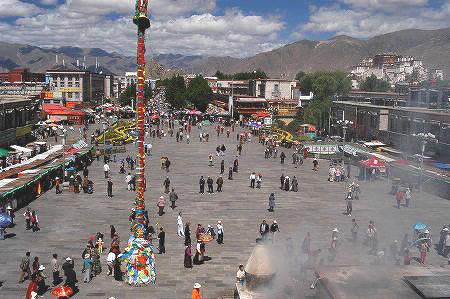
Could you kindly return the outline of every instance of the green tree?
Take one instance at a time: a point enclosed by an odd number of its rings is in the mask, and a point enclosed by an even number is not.
[[[119,99],[119,101],[121,106],[131,106],[132,99],[136,99],[136,84],[131,84],[120,94]],[[149,84],[145,84],[144,87],[144,95],[145,99],[150,99],[153,95],[151,88]]]
[[[301,71],[297,73],[295,79],[296,80],[301,81],[302,79],[306,74],[305,72]]]
[[[366,78],[365,80],[360,83],[360,89],[365,91],[372,92],[386,92],[386,91],[390,90],[390,86],[389,82],[385,81],[386,80],[378,79],[373,73],[371,76]]]
[[[231,74],[225,74],[219,71],[216,72],[215,75],[219,80],[243,80],[260,79],[264,79],[268,78],[267,74],[263,71],[260,69],[258,69],[252,72],[242,72]]]
[[[329,111],[332,101],[335,96],[344,95],[348,93],[351,89],[351,82],[346,73],[340,71],[328,72],[322,71],[308,74],[301,77],[300,81],[302,89],[305,93],[314,92],[314,98],[311,104],[300,112],[297,117],[302,123],[308,123],[316,125],[320,128],[324,128],[328,126]]]
[[[185,107],[186,103],[186,90],[184,78],[181,76],[175,76],[171,78],[165,80],[161,84],[165,85],[166,100],[173,108],[178,109]]]
[[[126,89],[121,93],[119,97],[119,101],[121,106],[131,106],[132,99],[135,99],[136,95],[136,85],[134,84],[130,84],[132,85],[128,85]]]
[[[212,91],[208,84],[207,80],[200,76],[198,76],[192,80],[186,90],[186,99],[199,110],[204,112],[207,109],[212,97]]]

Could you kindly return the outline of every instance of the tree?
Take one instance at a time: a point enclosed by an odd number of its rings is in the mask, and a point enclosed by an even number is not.
[[[186,103],[186,90],[184,78],[181,76],[174,76],[174,77],[166,79],[161,83],[165,88],[165,93],[167,102],[174,108],[179,109],[185,107]]]
[[[119,101],[121,106],[132,106],[131,103],[132,99],[136,99],[136,84],[132,83],[133,84],[128,85],[126,89],[121,93],[119,97]],[[144,87],[144,95],[145,99],[150,99],[153,95],[151,88],[149,84],[145,84]]]
[[[207,80],[200,76],[198,76],[192,80],[186,90],[186,99],[192,104],[199,110],[204,112],[207,109],[212,97],[212,91],[208,84]]]
[[[306,74],[305,72],[301,71],[297,73],[295,79],[296,80],[301,81],[302,79]]]
[[[306,93],[313,92],[314,98],[311,104],[300,112],[302,113],[296,116],[304,123],[308,123],[316,125],[320,128],[324,128],[327,127],[329,115],[329,111],[334,96],[345,95],[351,90],[351,82],[346,73],[340,71],[328,72],[322,71],[303,75],[300,79],[302,90]]]
[[[245,80],[260,79],[264,79],[268,78],[267,74],[263,71],[260,69],[258,69],[252,72],[243,72],[231,74],[225,74],[219,71],[216,72],[215,75],[219,80]]]
[[[135,99],[136,95],[136,85],[134,84],[129,84],[126,89],[121,93],[119,97],[119,101],[121,106],[131,106],[132,99]]]
[[[385,92],[389,90],[391,86],[389,82],[385,81],[386,80],[378,79],[373,73],[371,76],[366,78],[365,80],[360,83],[360,89],[365,91],[372,92]]]

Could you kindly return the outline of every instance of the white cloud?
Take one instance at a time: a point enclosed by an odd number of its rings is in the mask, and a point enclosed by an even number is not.
[[[385,10],[409,7],[416,6],[424,6],[428,4],[428,0],[340,0],[344,3],[353,7],[361,8],[366,9],[372,9]]]
[[[278,34],[283,28],[284,24],[279,19],[254,15],[246,15],[237,10],[232,10],[219,17],[209,13],[172,17],[165,19],[157,18],[152,21],[147,46],[148,52],[157,53],[176,53],[194,55],[208,55],[221,56],[225,55],[238,56],[249,56],[279,46]],[[129,55],[135,55],[136,27],[131,20],[131,16],[124,16],[113,20],[98,14],[85,14],[77,10],[72,9],[73,2],[69,5],[64,5],[33,17],[19,18],[14,24],[0,23],[0,35],[4,41],[19,43],[27,43],[40,46],[54,47],[65,46],[96,47]]]
[[[40,8],[33,4],[27,3],[21,1],[15,0],[0,0],[0,17],[17,17],[28,16],[36,14],[40,12],[41,10]]]
[[[166,16],[179,16],[194,13],[199,13],[212,12],[216,6],[216,0],[154,0],[149,2],[149,8],[151,15],[155,17]],[[135,5],[135,0],[130,0],[68,0],[67,5],[70,10],[77,12],[82,12],[88,14],[96,14],[101,15],[113,13],[124,15],[131,15],[134,13]]]
[[[311,8],[308,22],[299,26],[297,30],[293,35],[295,37],[307,35],[310,33],[331,33],[339,35],[347,35],[359,38],[366,38],[390,32],[406,29],[416,28],[423,29],[436,29],[450,26],[450,3],[445,3],[440,7],[436,8],[432,8],[427,5],[427,1],[421,0],[342,0],[351,6],[345,8],[341,5],[336,5]],[[382,8],[377,9],[377,6],[385,4]],[[387,11],[390,5],[391,10]],[[410,7],[415,4],[417,7]],[[363,4],[368,5],[363,8]]]

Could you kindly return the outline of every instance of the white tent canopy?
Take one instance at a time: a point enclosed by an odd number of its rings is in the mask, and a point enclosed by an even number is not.
[[[28,148],[23,147],[16,145],[11,145],[10,147],[19,152],[22,152],[27,154],[31,154],[32,152],[32,150]]]

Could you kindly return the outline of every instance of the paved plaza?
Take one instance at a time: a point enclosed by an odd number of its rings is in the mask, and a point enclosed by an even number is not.
[[[120,233],[122,249],[130,232],[128,218],[135,194],[126,190],[125,175],[119,174],[119,163],[111,163],[114,198],[106,197],[106,180],[103,175],[103,163],[94,161],[89,170],[89,175],[95,186],[95,193],[91,195],[82,193],[74,194],[67,191],[57,196],[52,189],[29,205],[38,211],[41,231],[33,233],[24,229],[23,210],[16,212],[16,226],[7,232],[17,234],[12,238],[0,242],[0,298],[9,299],[23,298],[28,282],[17,284],[20,259],[28,249],[32,257],[38,256],[42,264],[47,265],[47,275],[51,277],[49,266],[52,253],[58,253],[60,260],[69,255],[74,259],[80,291],[75,298],[106,298],[113,296],[118,299],[133,298],[159,298],[164,299],[189,298],[194,282],[202,283],[202,294],[204,298],[213,299],[232,292],[238,265],[247,261],[258,236],[258,225],[265,218],[270,224],[274,218],[279,222],[281,240],[292,237],[297,251],[307,231],[312,233],[312,249],[328,249],[332,230],[336,225],[341,232],[341,245],[336,260],[342,255],[354,252],[363,253],[362,257],[373,258],[366,254],[367,248],[360,244],[353,246],[347,241],[350,236],[351,220],[355,216],[360,226],[360,235],[362,240],[369,220],[374,220],[379,234],[380,248],[388,248],[390,243],[396,239],[400,242],[405,232],[412,233],[412,225],[417,222],[428,223],[432,228],[433,241],[438,241],[441,225],[449,222],[450,202],[429,195],[413,193],[412,207],[397,209],[393,197],[388,194],[390,187],[388,182],[361,183],[361,199],[353,204],[353,217],[349,217],[343,214],[345,207],[345,183],[331,183],[327,181],[328,171],[328,161],[320,161],[320,171],[312,171],[312,159],[306,160],[304,165],[296,169],[291,163],[291,150],[283,149],[288,157],[285,165],[280,165],[279,159],[264,160],[264,148],[255,138],[245,146],[240,161],[239,173],[234,175],[234,180],[228,181],[226,173],[234,158],[237,141],[235,132],[228,140],[224,134],[218,138],[211,127],[209,143],[199,143],[197,128],[192,128],[191,144],[175,143],[175,138],[153,139],[147,136],[147,142],[153,143],[153,155],[147,158],[147,181],[146,202],[152,224],[165,227],[166,234],[166,254],[157,256],[157,284],[141,288],[133,288],[106,276],[106,254],[102,258],[103,273],[87,284],[83,283],[81,271],[82,265],[81,255],[90,233],[103,232],[105,236],[105,244],[110,247],[109,225],[113,224]],[[206,253],[212,260],[188,270],[183,267],[184,239],[177,236],[176,218],[179,211],[183,212],[183,223],[190,221],[193,240],[197,223],[214,225],[221,219],[224,225],[224,244],[208,243]],[[218,178],[221,160],[215,160],[214,167],[208,167],[208,155],[215,152],[216,145],[223,143],[226,147],[224,185],[222,193],[200,195],[198,184],[200,176]],[[169,175],[172,185],[178,194],[177,208],[173,211],[166,205],[166,213],[161,217],[157,215],[156,202],[163,191],[162,182],[167,174],[159,168],[161,155],[168,156],[172,163]],[[279,190],[279,178],[282,173],[299,178],[299,193]],[[263,174],[262,189],[250,189],[248,177],[252,171]],[[445,258],[438,256],[433,249],[426,264],[440,265],[447,263]],[[276,200],[275,213],[268,212],[268,197],[271,192],[275,192]],[[134,153],[134,144],[129,144],[126,153],[117,155],[117,161]],[[48,291],[43,298],[52,298]],[[358,171],[353,167],[353,175]]]

